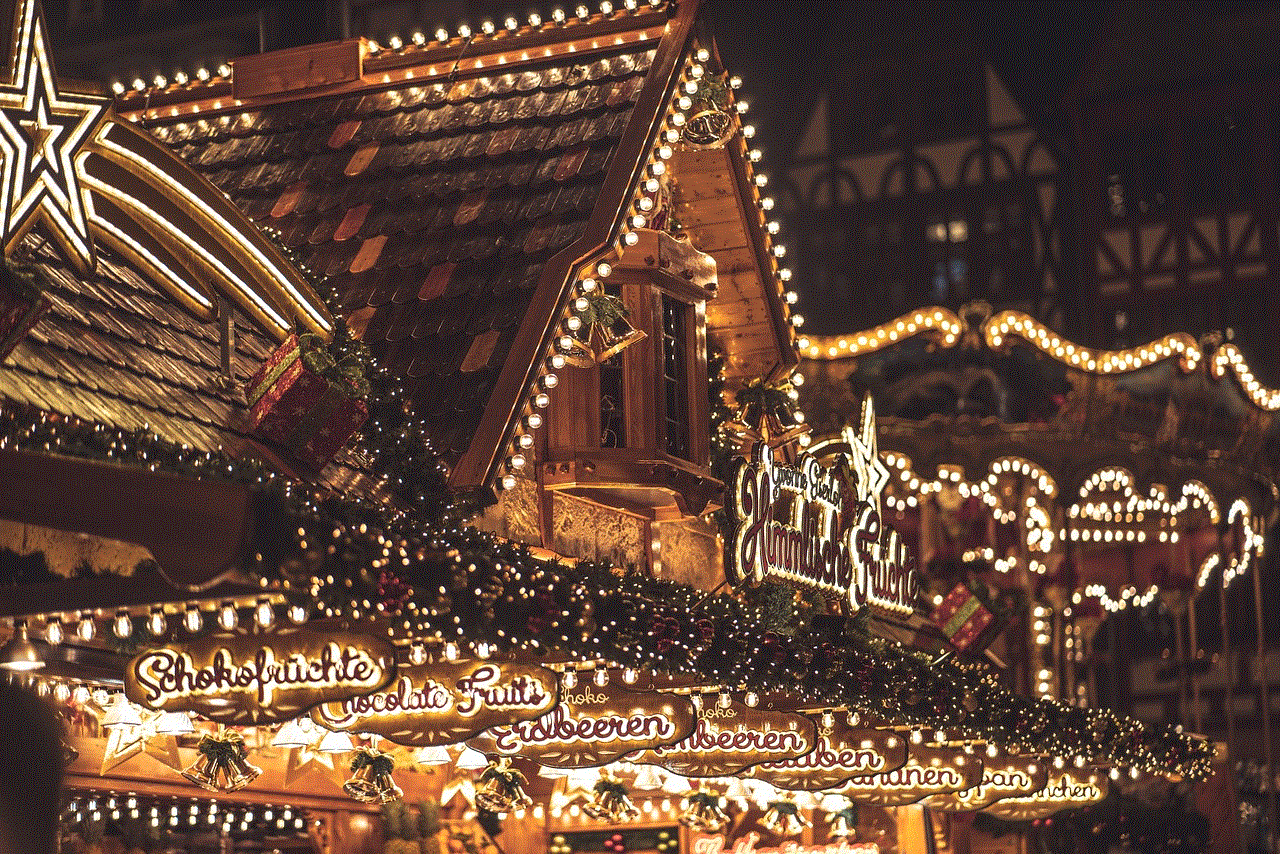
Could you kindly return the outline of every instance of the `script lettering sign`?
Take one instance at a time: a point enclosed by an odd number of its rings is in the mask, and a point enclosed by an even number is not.
[[[960,792],[932,796],[925,803],[932,809],[946,812],[968,812],[977,810],[1007,798],[1025,797],[1043,789],[1048,783],[1048,764],[1037,758],[1012,757],[1002,752],[993,757],[988,754],[984,756],[982,779],[978,785]]]
[[[554,671],[536,665],[476,660],[465,660],[401,666],[392,682],[382,690],[313,708],[311,718],[331,730],[373,733],[398,744],[417,747],[451,744],[461,741],[489,727],[537,718],[551,710],[557,702],[558,677]]]
[[[532,720],[491,727],[468,740],[469,746],[484,753],[528,758],[544,765],[566,768],[603,766],[632,752],[682,740],[693,731],[696,718],[692,703],[685,697],[653,692],[637,692],[611,687],[580,686],[562,689],[559,704],[547,714]]]
[[[383,688],[395,673],[395,649],[383,639],[342,630],[326,632],[291,627],[264,634],[215,634],[186,643],[177,643],[143,651],[130,662],[125,672],[125,691],[128,698],[151,710],[191,711],[223,724],[248,725],[273,723],[291,719],[321,703],[345,699]]]
[[[629,759],[636,763],[654,764],[681,775],[691,777],[716,777],[733,775],[762,762],[796,759],[810,753],[818,742],[815,723],[805,716],[789,712],[759,710],[734,701],[722,708],[716,703],[706,703],[700,711],[696,728],[688,737],[678,742],[648,750]]]
[[[902,766],[908,760],[905,740],[899,735],[889,731],[870,729],[858,729],[838,721],[830,727],[818,726],[818,737],[814,750],[798,758],[764,762],[750,769],[742,776],[766,781],[779,788],[793,790],[820,791],[836,787],[853,778],[886,772]]]
[[[1034,793],[1005,799],[985,807],[982,812],[1009,820],[1027,820],[1047,817],[1064,810],[1081,808],[1102,800],[1107,795],[1099,775],[1095,772],[1078,775],[1066,771],[1052,776],[1044,787]]]
[[[876,450],[874,414],[869,400],[863,403],[862,431],[845,430],[853,459],[842,458],[830,468],[811,455],[801,454],[794,466],[776,462],[766,443],[757,443],[749,458],[737,458],[730,478],[727,507],[733,526],[732,545],[725,568],[731,582],[756,585],[769,578],[804,586],[845,601],[852,612],[868,605],[895,614],[909,614],[914,610],[918,591],[916,560],[901,538],[886,524],[881,509],[881,494],[890,477]]]
[[[795,841],[788,840],[775,847],[757,847],[761,836],[752,830],[729,845],[722,835],[696,835],[691,844],[692,854],[879,854],[879,846],[873,842],[851,842],[844,838],[834,839],[829,843],[808,845]]]
[[[983,764],[976,756],[945,748],[912,747],[906,764],[897,769],[880,774],[853,778],[838,790],[856,802],[884,806],[898,806],[913,803],[930,796],[962,791],[977,785],[982,780]]]

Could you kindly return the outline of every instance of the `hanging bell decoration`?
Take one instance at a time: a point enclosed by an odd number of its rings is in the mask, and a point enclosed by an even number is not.
[[[639,811],[631,800],[626,786],[616,777],[603,773],[594,786],[592,799],[583,807],[583,811],[592,818],[613,823],[618,823],[639,817]]]
[[[729,89],[721,79],[706,77],[699,80],[691,97],[692,103],[683,133],[684,142],[705,149],[721,145],[734,130],[734,121],[729,109]]]
[[[830,826],[830,838],[834,841],[854,835],[858,820],[857,806],[852,801],[846,801],[846,805],[840,809],[827,812],[826,818]]]
[[[367,803],[387,803],[400,799],[404,793],[395,783],[391,776],[395,763],[389,754],[370,748],[361,748],[351,761],[351,777],[343,783],[342,787],[344,792],[356,800]]]
[[[582,297],[587,306],[579,311],[585,342],[577,342],[564,357],[569,363],[579,367],[585,367],[606,362],[621,351],[647,337],[646,333],[633,327],[629,320],[629,311],[619,297],[596,290]]]
[[[788,446],[810,432],[810,427],[803,423],[803,415],[794,407],[798,396],[787,368],[781,366],[772,370],[768,377],[752,379],[736,393],[737,411],[733,418],[724,424],[724,428],[731,433],[742,450],[748,451],[758,442],[766,442],[771,449]]]
[[[812,825],[801,813],[798,805],[793,802],[784,800],[768,802],[761,826],[768,831],[776,835],[786,837],[798,835],[803,829]]]
[[[195,762],[181,773],[184,777],[202,788],[218,792],[232,792],[243,788],[262,774],[262,770],[247,761],[248,752],[241,734],[233,730],[221,730],[216,736],[204,735],[197,746],[198,756]]]
[[[703,788],[688,794],[682,804],[683,810],[678,819],[680,824],[696,831],[715,834],[729,824],[729,817],[724,810],[721,796]]]
[[[528,797],[523,788],[527,781],[525,775],[517,769],[513,767],[508,757],[503,757],[491,762],[479,776],[475,799],[475,803],[478,808],[503,815],[516,808],[532,805],[532,799]]]

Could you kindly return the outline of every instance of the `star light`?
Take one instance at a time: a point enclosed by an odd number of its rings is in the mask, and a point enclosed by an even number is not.
[[[94,266],[94,255],[85,204],[74,159],[108,113],[110,102],[104,98],[60,91],[51,63],[47,38],[34,0],[23,0],[16,11],[17,25],[4,79],[0,81],[0,218],[4,249],[7,254],[37,221],[45,221],[52,236],[71,261],[85,273]]]

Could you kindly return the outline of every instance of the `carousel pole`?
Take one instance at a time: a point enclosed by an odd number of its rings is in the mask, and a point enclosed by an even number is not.
[[[1228,768],[1234,769],[1235,743],[1235,725],[1234,684],[1237,676],[1230,639],[1227,611],[1227,587],[1224,574],[1220,586],[1219,609],[1221,640],[1221,657],[1226,674],[1225,679],[1223,705],[1226,722],[1226,747]]]
[[[1182,616],[1176,609],[1173,614],[1175,634],[1175,656],[1179,698],[1179,721],[1185,728],[1188,724],[1187,669],[1186,665],[1185,646],[1182,628]]]
[[[1256,636],[1255,678],[1260,702],[1259,712],[1262,728],[1264,757],[1266,765],[1266,781],[1269,822],[1268,826],[1270,839],[1274,841],[1277,837],[1277,808],[1270,719],[1270,708],[1268,692],[1266,665],[1266,650],[1261,581],[1261,566],[1256,563],[1251,574],[1253,578]]]
[[[1197,593],[1193,591],[1187,607],[1188,631],[1189,635],[1190,659],[1193,664],[1198,659],[1199,654],[1196,607],[1196,599]],[[1192,698],[1192,716],[1197,734],[1203,732],[1203,716],[1201,707],[1200,684],[1198,670],[1192,667],[1190,671]]]

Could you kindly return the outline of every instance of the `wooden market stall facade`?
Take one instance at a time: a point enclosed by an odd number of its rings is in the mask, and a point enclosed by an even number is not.
[[[0,613],[12,627],[0,663],[51,699],[69,728],[64,851],[128,845],[148,851],[490,852],[518,853],[771,851],[798,837],[809,851],[923,851],[969,844],[967,813],[1034,819],[1103,799],[1110,775],[1204,777],[1213,752],[1201,740],[1058,700],[1022,697],[932,625],[912,547],[881,515],[889,477],[869,406],[858,411],[834,466],[814,458],[791,376],[799,360],[791,295],[745,103],[692,4],[628,2],[387,44],[354,39],[241,59],[224,72],[103,98],[58,79],[34,2],[13,10],[8,75],[0,84],[4,154],[5,360],[0,367],[0,512],[4,574]]]

